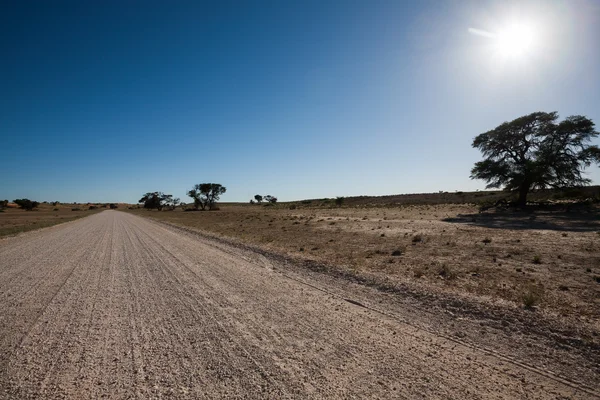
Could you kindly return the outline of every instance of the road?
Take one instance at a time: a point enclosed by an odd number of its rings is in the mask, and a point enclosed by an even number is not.
[[[216,242],[140,217],[117,211],[106,211],[87,218],[0,241],[0,396],[7,398],[212,398],[423,398],[431,399],[593,398],[596,394],[542,372],[474,348],[347,300],[312,275],[302,280],[285,273],[285,268],[257,254]]]

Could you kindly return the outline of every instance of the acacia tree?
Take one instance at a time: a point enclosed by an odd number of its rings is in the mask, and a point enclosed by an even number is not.
[[[26,199],[17,199],[12,202],[16,203],[21,208],[30,211],[37,207],[40,203],[39,202],[30,200],[25,198]]]
[[[173,199],[173,195],[165,194],[162,192],[147,192],[138,202],[144,204],[144,208],[151,209],[157,209],[160,211],[167,205],[171,203]]]
[[[260,204],[262,202],[263,198],[263,196],[258,194],[254,196],[254,198],[256,201],[256,202]]]
[[[581,116],[571,116],[558,123],[558,112],[536,112],[502,124],[494,129],[476,136],[471,146],[481,151],[485,159],[476,163],[471,172],[471,179],[481,179],[487,182],[487,188],[502,188],[518,193],[518,204],[524,207],[529,190],[547,188],[561,188],[587,185],[592,181],[583,176],[583,169],[594,163],[600,163],[600,148],[590,144],[591,139],[598,137],[599,133],[594,130],[594,123],[588,118]]]
[[[264,200],[270,203],[275,204],[278,200],[277,198],[271,195],[266,195],[265,197],[264,195]]]
[[[212,210],[220,198],[220,196],[226,192],[226,188],[220,184],[212,183],[204,183],[200,184],[197,184],[186,194],[194,200],[195,207],[196,209],[200,208],[204,210],[208,207],[209,210]]]

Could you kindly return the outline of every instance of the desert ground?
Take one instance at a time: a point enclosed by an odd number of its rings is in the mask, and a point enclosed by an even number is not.
[[[7,398],[449,398],[600,398],[599,291],[600,259],[597,208],[478,212],[474,205],[327,206],[325,205],[223,205],[219,211],[203,212],[129,210],[100,212],[79,220],[0,239],[0,396]]]
[[[50,204],[41,204],[33,210],[29,211],[21,209],[15,204],[11,203],[8,208],[1,209],[0,216],[0,237],[14,235],[20,233],[43,228],[81,218],[100,211],[100,206],[94,205],[95,209],[90,210],[90,204],[58,204],[54,205]]]
[[[442,295],[488,307],[515,310],[528,309],[530,315],[541,315],[557,321],[560,325],[576,327],[581,340],[600,345],[600,209],[598,205],[533,208],[526,211],[504,210],[490,210],[480,213],[478,206],[470,204],[450,204],[379,206],[366,205],[335,207],[294,204],[281,206],[223,205],[219,211],[203,212],[126,210],[135,214],[213,234],[222,238],[231,238],[265,252],[283,255],[307,264],[363,281],[387,290],[409,291],[421,295]]]

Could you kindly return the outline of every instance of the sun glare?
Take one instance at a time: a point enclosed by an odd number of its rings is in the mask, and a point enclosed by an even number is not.
[[[486,30],[474,28],[469,28],[469,33],[484,38],[489,45],[488,47],[495,61],[512,62],[521,63],[534,55],[541,39],[539,34],[536,29],[536,25],[520,21],[513,20],[499,26],[493,30]]]
[[[517,57],[525,55],[530,51],[534,42],[534,34],[531,27],[521,24],[511,24],[505,29],[499,32],[495,36],[495,44],[500,55],[507,57]]]

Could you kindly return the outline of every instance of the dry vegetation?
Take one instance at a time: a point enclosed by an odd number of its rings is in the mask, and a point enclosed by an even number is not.
[[[0,213],[0,237],[11,235],[47,227],[65,222],[71,221],[91,214],[99,211],[104,208],[89,210],[90,205],[56,204],[58,205],[46,204],[41,204],[35,209],[31,211],[27,211],[19,208],[14,204],[9,204],[9,208],[3,209]],[[79,209],[74,211],[72,209]]]
[[[219,211],[203,212],[127,210],[136,214],[237,239],[270,251],[301,259],[316,261],[353,274],[377,278],[392,285],[400,284],[431,293],[451,293],[473,301],[512,307],[529,307],[578,324],[582,323],[595,331],[600,330],[600,225],[597,205],[574,207],[561,206],[527,211],[489,211],[479,214],[477,206],[468,204],[394,205],[387,206],[368,204],[367,198],[355,198],[342,207],[329,206],[333,201],[315,201],[273,206],[223,204]]]

